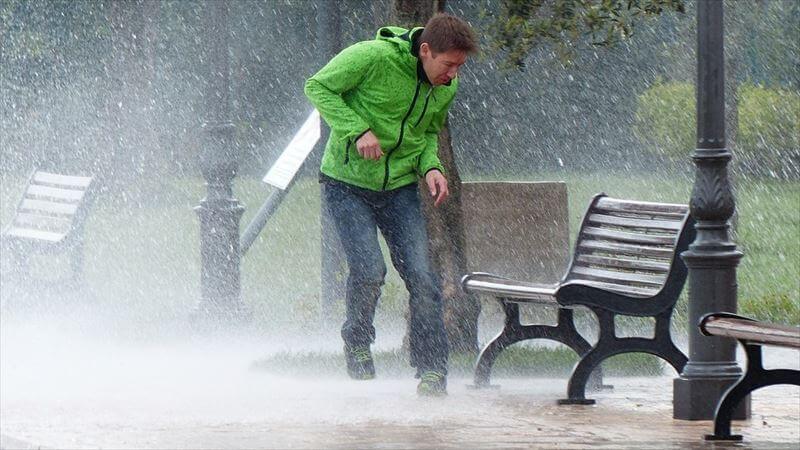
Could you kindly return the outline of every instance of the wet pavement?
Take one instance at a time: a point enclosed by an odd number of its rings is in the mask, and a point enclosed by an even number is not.
[[[2,449],[28,448],[89,449],[247,449],[254,448],[333,449],[610,448],[800,448],[800,387],[778,386],[763,389],[753,394],[753,419],[734,423],[734,432],[745,435],[743,444],[713,444],[704,442],[703,435],[711,431],[711,422],[672,420],[672,374],[657,377],[607,378],[614,388],[591,395],[598,400],[595,406],[557,406],[555,401],[565,393],[566,379],[532,378],[497,379],[500,389],[469,390],[467,378],[451,378],[447,398],[423,399],[416,397],[413,377],[381,378],[366,382],[351,381],[343,375],[314,375],[299,369],[297,376],[275,375],[252,368],[253,362],[265,356],[262,345],[178,343],[122,344],[97,340],[75,340],[31,334],[29,329],[14,333],[4,332],[0,355],[0,443]],[[781,365],[800,367],[797,353],[778,354]]]
[[[325,380],[276,378],[262,373],[244,372],[238,377],[227,376],[217,382],[204,376],[183,382],[168,375],[159,381],[157,374],[147,374],[141,384],[133,377],[83,385],[56,392],[45,387],[27,393],[3,391],[1,448],[131,448],[140,449],[259,448],[399,448],[683,448],[694,447],[723,448],[727,446],[707,444],[701,438],[712,427],[709,421],[688,422],[671,419],[671,377],[626,378],[610,379],[616,388],[595,394],[596,406],[556,406],[555,401],[564,393],[565,379],[500,379],[501,389],[469,390],[466,379],[451,379],[450,396],[442,399],[419,399],[414,393],[414,380],[377,380],[362,383],[343,379]],[[800,396],[796,387],[778,386],[757,391],[753,399],[753,419],[734,423],[734,431],[745,435],[744,443],[733,447],[770,448],[800,448]]]

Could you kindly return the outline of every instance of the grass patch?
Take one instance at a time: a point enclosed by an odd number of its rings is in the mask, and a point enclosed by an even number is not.
[[[158,190],[99,195],[86,223],[86,278],[90,293],[97,303],[115,308],[137,320],[186,315],[200,298],[199,220],[193,209],[206,194],[200,176],[159,180]],[[279,330],[317,322],[321,313],[319,302],[320,239],[318,182],[312,178],[300,179],[242,260],[242,298],[254,310],[256,322],[265,328]],[[745,255],[738,269],[739,311],[758,319],[793,324],[800,322],[800,182],[765,179],[735,179],[738,212],[735,222],[734,240]],[[562,180],[567,183],[569,198],[570,239],[574,239],[580,219],[592,195],[602,191],[615,196],[671,202],[688,202],[693,181],[691,173],[584,173],[554,172],[526,175],[525,180]],[[240,223],[243,231],[271,190],[258,179],[249,177],[236,177],[234,194],[246,208]],[[389,273],[377,317],[398,319],[404,311],[407,295],[399,277],[388,262]],[[6,174],[0,179],[0,228],[9,222],[26,179]],[[676,309],[675,326],[686,328],[686,293]],[[341,315],[344,306],[336,305],[335,314]]]
[[[577,354],[564,347],[548,348],[529,346],[512,346],[504,351],[495,362],[492,373],[496,377],[567,377],[578,359]],[[283,352],[258,361],[253,364],[254,369],[267,371],[271,373],[294,377],[306,375],[311,376],[340,375],[345,373],[344,355],[337,353],[322,353],[318,352],[296,353]],[[649,355],[638,353],[629,353],[610,358],[601,365],[606,376],[655,376],[663,373],[664,365],[660,359]],[[405,352],[399,350],[374,352],[376,371],[379,375],[392,377],[405,376],[413,372]],[[448,368],[452,376],[472,377],[476,358],[472,355],[462,354],[451,354]]]
[[[783,180],[752,178],[733,179],[737,212],[732,221],[731,237],[744,256],[737,270],[739,312],[756,319],[793,325],[800,323],[800,227],[800,183],[796,180]],[[525,176],[523,180],[563,181],[567,184],[569,204],[570,247],[574,245],[580,222],[591,197],[595,194],[603,192],[611,196],[661,202],[688,203],[694,181],[692,173],[656,172],[649,174],[604,172],[594,173],[541,173]],[[676,307],[674,322],[685,325],[687,313],[687,289]],[[508,176],[505,181],[521,180],[521,178]],[[464,177],[472,181],[483,181],[482,177],[472,178]]]

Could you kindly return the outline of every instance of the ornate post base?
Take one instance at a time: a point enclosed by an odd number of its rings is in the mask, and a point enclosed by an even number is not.
[[[689,285],[689,327],[690,359],[679,376],[673,382],[673,418],[684,420],[713,420],[717,406],[724,393],[744,374],[736,360],[736,343],[733,339],[701,335],[697,325],[700,317],[709,312],[725,311],[735,313],[737,308],[737,296],[736,269],[743,255],[728,238],[728,224],[723,222],[698,221],[697,228],[699,237],[691,247],[681,255],[690,272]],[[733,418],[737,420],[747,419],[750,415],[750,397],[748,396],[736,407]]]
[[[208,329],[227,328],[249,322],[253,315],[241,299],[240,285],[239,222],[245,208],[235,199],[204,199],[199,206],[195,208],[200,220],[201,236],[201,272],[202,294],[201,299],[191,317],[192,325],[200,329]]]
[[[683,420],[713,420],[718,403],[728,389],[736,382],[739,378],[685,378],[683,374],[678,378],[673,380],[673,418]],[[750,396],[748,396],[735,408],[733,416],[733,420],[744,420],[750,418],[751,408]]]

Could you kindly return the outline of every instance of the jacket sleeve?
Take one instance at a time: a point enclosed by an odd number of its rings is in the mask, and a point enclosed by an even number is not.
[[[379,55],[375,48],[371,46],[369,42],[360,42],[345,49],[328,62],[322,69],[306,81],[304,89],[305,94],[334,132],[343,139],[351,139],[361,135],[369,129],[370,125],[350,108],[342,98],[342,94],[358,86],[364,79]]]
[[[453,99],[451,98],[448,102],[432,119],[425,134],[426,144],[424,149],[419,158],[419,164],[417,169],[420,176],[423,177],[432,169],[437,169],[444,174],[445,172],[444,168],[438,157],[438,136],[446,121],[449,109]]]

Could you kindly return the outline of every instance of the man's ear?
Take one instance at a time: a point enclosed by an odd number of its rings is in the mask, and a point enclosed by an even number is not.
[[[430,47],[428,43],[424,42],[420,44],[419,52],[420,56],[424,55],[425,57],[429,57],[430,55]]]

